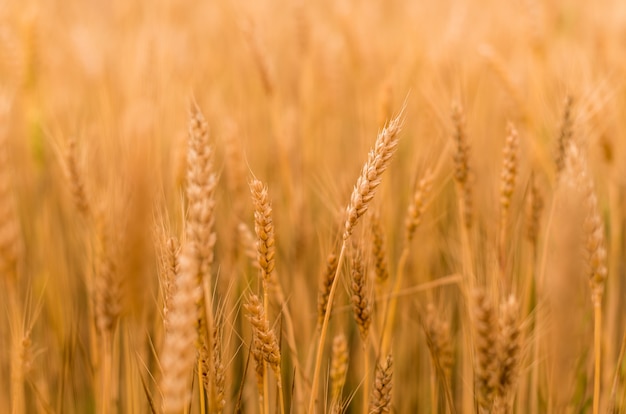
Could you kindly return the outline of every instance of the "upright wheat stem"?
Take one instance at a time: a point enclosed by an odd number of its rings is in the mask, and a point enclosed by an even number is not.
[[[317,346],[311,393],[308,410],[310,414],[314,413],[315,405],[317,400],[318,386],[322,363],[322,359],[328,326],[334,298],[338,283],[339,275],[345,252],[347,243],[358,220],[367,210],[370,203],[382,178],[382,174],[388,166],[398,144],[398,134],[402,125],[403,109],[397,117],[389,122],[378,135],[374,148],[368,153],[368,159],[363,168],[351,195],[351,200],[346,211],[346,220],[344,226],[343,240],[335,274],[328,298],[328,302]]]

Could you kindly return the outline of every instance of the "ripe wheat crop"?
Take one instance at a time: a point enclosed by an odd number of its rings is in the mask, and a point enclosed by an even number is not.
[[[103,1],[5,0],[0,9],[0,413],[48,413],[617,413],[626,411],[626,170],[626,4],[623,0],[519,1],[473,0],[381,1],[329,0]]]

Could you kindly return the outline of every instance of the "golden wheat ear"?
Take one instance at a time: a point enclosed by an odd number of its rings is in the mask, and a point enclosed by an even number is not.
[[[392,412],[392,385],[393,369],[393,359],[391,355],[388,355],[382,363],[377,367],[376,371],[375,380],[369,407],[369,413],[380,414],[387,414]]]

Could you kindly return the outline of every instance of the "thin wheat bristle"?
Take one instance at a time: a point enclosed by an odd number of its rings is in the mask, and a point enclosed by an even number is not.
[[[467,138],[463,108],[459,104],[454,104],[452,110],[452,120],[454,129],[453,136],[456,145],[453,157],[454,163],[454,177],[460,192],[459,196],[461,213],[465,227],[470,228],[472,225],[473,212],[472,211],[472,191],[470,179],[470,175],[469,158],[470,150]]]
[[[248,317],[253,327],[253,335],[254,347],[259,350],[264,361],[268,363],[276,375],[277,382],[280,388],[281,380],[280,371],[281,357],[277,339],[272,329],[270,329],[262,303],[256,295],[250,293],[247,304],[245,306],[248,313]]]
[[[338,261],[336,254],[332,251],[328,256],[325,269],[320,280],[320,286],[318,292],[318,319],[317,323],[318,329],[321,328],[324,318],[326,312],[326,308],[328,304],[328,299],[335,274],[337,269]]]
[[[414,236],[416,230],[420,225],[427,206],[426,201],[432,187],[434,178],[434,174],[431,169],[427,169],[420,180],[407,209],[407,212],[405,220],[405,233],[404,237],[406,245],[410,244]]]
[[[348,366],[349,355],[348,350],[348,344],[345,335],[342,333],[335,336],[333,340],[330,371],[331,397],[331,403],[333,406],[340,403],[342,391],[345,383]]]
[[[360,247],[356,247],[352,255],[351,268],[351,281],[350,286],[354,317],[358,327],[361,338],[364,344],[367,343],[367,339],[371,322],[371,306],[369,296],[367,289],[367,277],[364,268],[362,253]]]
[[[349,204],[346,210],[346,218],[344,228],[343,240],[347,240],[351,234],[360,217],[366,212],[371,201],[382,178],[382,174],[387,168],[391,159],[397,148],[399,140],[398,134],[402,126],[403,111],[400,114],[390,121],[381,131],[378,136],[374,148],[368,153],[368,159],[362,169],[361,173],[353,190]]]
[[[180,413],[187,407],[191,398],[191,382],[196,355],[195,345],[198,333],[196,328],[197,316],[197,304],[202,296],[202,291],[197,282],[197,276],[199,269],[198,252],[193,243],[186,243],[181,250],[180,259],[180,269],[175,281],[175,292],[171,300],[171,310],[168,314],[167,324],[170,328],[166,333],[161,358],[162,376],[160,387],[163,398],[163,412],[168,413]]]
[[[391,402],[392,398],[392,393],[393,361],[392,356],[388,355],[382,364],[378,365],[376,371],[375,381],[369,408],[369,413],[378,414],[386,414],[392,412]]]
[[[379,213],[372,215],[371,221],[372,243],[372,254],[374,261],[375,280],[377,285],[384,285],[389,277],[389,272],[388,270],[385,237],[384,232],[380,220]]]
[[[476,289],[473,293],[472,309],[473,313],[474,337],[476,352],[475,356],[476,364],[476,388],[478,393],[477,398],[480,406],[488,410],[493,401],[494,394],[497,388],[497,371],[498,367],[497,354],[498,325],[496,315],[491,301],[483,289]]]

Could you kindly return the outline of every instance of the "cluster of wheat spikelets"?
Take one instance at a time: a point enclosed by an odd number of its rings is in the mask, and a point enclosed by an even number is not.
[[[308,413],[475,412],[620,412],[626,407],[624,240],[623,120],[626,60],[622,52],[626,9],[620,0],[542,2],[527,0],[511,6],[494,0],[449,2],[263,1],[86,3],[69,0],[63,8],[51,0],[10,0],[0,7],[0,304],[0,405],[8,412]]]

